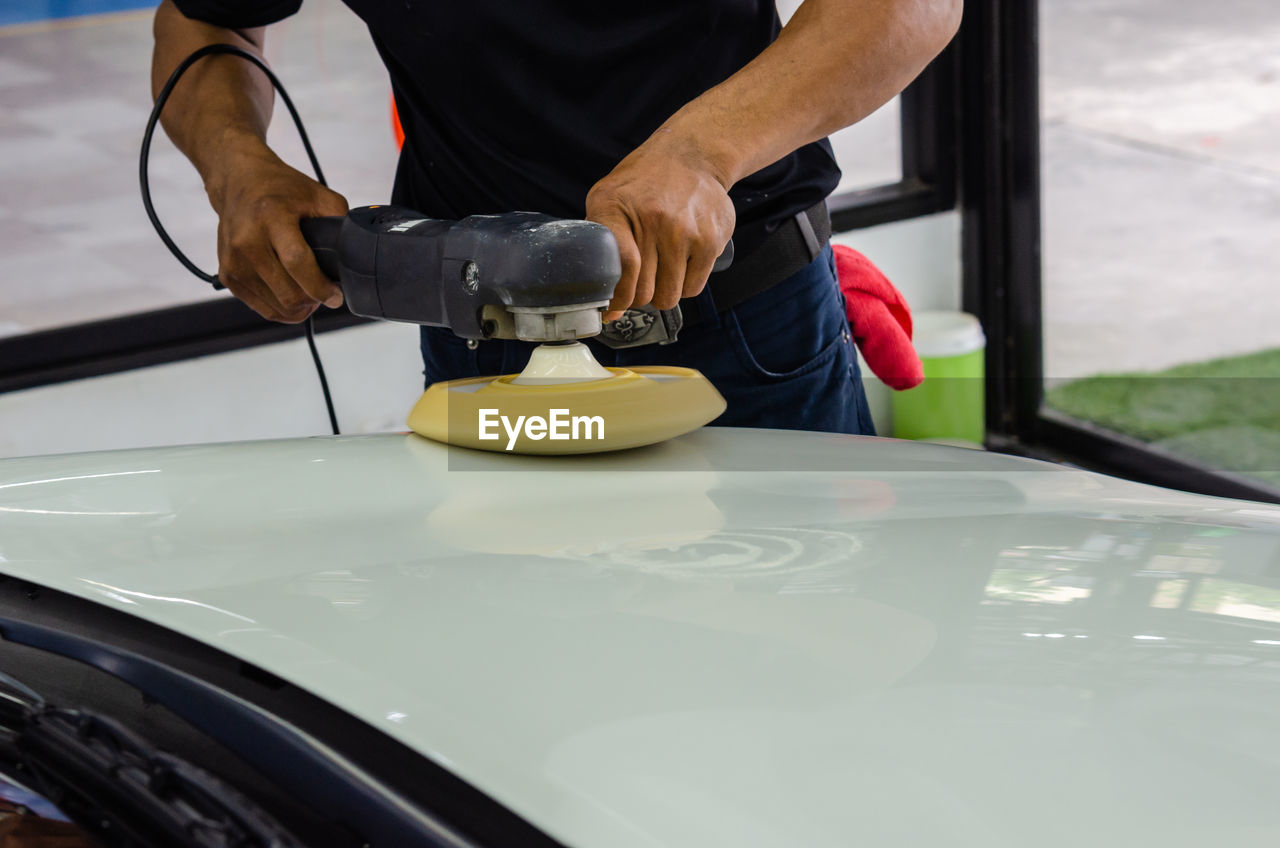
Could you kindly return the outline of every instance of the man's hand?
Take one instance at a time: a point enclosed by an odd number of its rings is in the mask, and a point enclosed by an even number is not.
[[[265,318],[288,323],[302,322],[323,303],[334,307],[342,303],[341,290],[321,273],[298,225],[302,218],[346,214],[346,200],[280,160],[266,144],[266,131],[271,116],[274,93],[267,77],[249,63],[235,56],[210,56],[193,65],[174,89],[161,120],[168,135],[200,171],[210,202],[219,217],[218,240],[219,280],[229,291]],[[265,38],[263,29],[231,30],[186,18],[171,0],[164,0],[157,9],[154,26],[155,42],[152,69],[152,92],[158,93],[174,69],[192,51],[211,44],[232,44],[261,56]]]
[[[594,186],[586,198],[586,218],[609,227],[618,242],[623,270],[604,320],[617,319],[626,308],[651,303],[662,310],[674,307],[682,297],[697,295],[705,286],[715,261],[732,236],[736,213],[725,186],[693,148],[666,138],[661,130]]]
[[[302,236],[298,222],[304,218],[346,214],[349,206],[344,198],[281,161],[264,146],[258,151],[240,153],[229,159],[220,178],[208,186],[210,200],[219,216],[218,239],[219,280],[230,292],[268,320],[294,324],[306,320],[322,303],[333,308],[343,304],[341,290],[320,271],[312,251]]]
[[[647,304],[665,309],[703,289],[715,259],[731,238],[735,215],[726,191],[737,182],[798,148],[862,119],[905,88],[956,32],[962,13],[963,0],[804,0],[776,40],[742,69],[681,108],[661,128],[593,188],[587,198],[587,217],[612,229],[622,254],[622,275],[605,319],[616,319],[627,306]]]

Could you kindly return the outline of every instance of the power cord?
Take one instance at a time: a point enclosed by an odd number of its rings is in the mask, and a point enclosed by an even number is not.
[[[259,57],[238,46],[226,44],[212,44],[200,48],[185,58],[172,73],[158,94],[145,129],[140,152],[139,177],[143,203],[147,216],[162,241],[179,262],[193,274],[217,289],[224,289],[216,274],[207,273],[194,264],[177,246],[162,225],[152,203],[148,169],[151,144],[161,113],[175,86],[184,73],[199,60],[209,55],[222,54],[235,55],[252,63],[265,74],[292,117],[318,183],[328,186],[301,119],[289,95],[277,77]],[[321,386],[333,434],[340,435],[336,414],[325,373],[316,344],[313,318],[309,317],[305,325],[305,334]]]

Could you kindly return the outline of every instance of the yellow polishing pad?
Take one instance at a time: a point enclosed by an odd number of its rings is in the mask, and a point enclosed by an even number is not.
[[[548,384],[516,384],[519,375],[462,379],[431,385],[412,409],[407,422],[412,431],[433,440],[476,449],[527,454],[567,454],[611,451],[661,442],[699,428],[718,417],[726,408],[725,400],[704,376],[694,369],[664,366],[648,366],[631,369],[609,368],[607,378]]]

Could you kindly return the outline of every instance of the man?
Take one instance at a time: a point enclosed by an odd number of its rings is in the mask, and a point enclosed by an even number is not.
[[[948,42],[958,26],[962,0],[805,0],[782,32],[773,0],[469,0],[465,2],[346,0],[367,24],[389,72],[405,137],[391,202],[440,218],[523,210],[593,220],[610,228],[619,245],[624,269],[605,320],[619,319],[629,307],[682,305],[688,324],[674,344],[615,350],[591,342],[604,365],[679,364],[700,369],[725,396],[729,408],[716,424],[873,433],[831,259],[824,202],[840,176],[826,136],[863,118],[902,90]],[[280,161],[264,144],[274,94],[261,72],[234,56],[204,58],[182,79],[167,107],[163,126],[199,170],[218,218],[219,277],[230,291],[269,320],[300,322],[322,305],[340,306],[341,292],[321,274],[299,231],[300,218],[345,213],[345,199]],[[156,14],[153,84],[156,91],[184,56],[204,45],[223,42],[262,52],[265,26],[296,11],[302,0],[164,0]],[[469,344],[441,328],[423,328],[422,345],[427,381],[520,370],[532,346],[500,340]],[[711,275],[713,263],[732,236],[736,258],[730,270]]]

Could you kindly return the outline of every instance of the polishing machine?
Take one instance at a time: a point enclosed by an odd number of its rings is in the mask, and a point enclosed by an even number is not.
[[[597,336],[614,348],[673,342],[681,327],[680,309],[658,310],[650,306],[630,310],[606,331],[602,319],[622,272],[619,251],[612,232],[601,224],[525,212],[471,216],[458,221],[434,219],[404,208],[388,205],[360,207],[343,216],[304,219],[299,224],[321,270],[341,287],[347,309],[362,317],[443,327],[468,340],[517,339],[539,343],[522,374],[454,380],[430,386],[409,415],[408,425],[417,433],[439,441],[488,450],[554,454],[598,452],[654,443],[688,432],[714,420],[725,408],[725,401],[705,377],[693,369],[673,367],[603,368],[578,340]],[[144,208],[159,237],[182,265],[203,280],[221,289],[220,278],[197,267],[166,233],[152,202],[148,169],[151,143],[165,105],[182,75],[206,55],[234,55],[252,64],[266,76],[292,117],[319,184],[327,185],[301,119],[281,82],[260,57],[236,45],[215,43],[199,47],[178,64],[158,93],[143,135],[138,168]],[[305,329],[335,436],[339,431],[310,318]],[[733,260],[731,241],[713,269],[721,270]]]
[[[430,438],[475,448],[530,453],[581,453],[620,449],[664,440],[709,423],[726,408],[722,397],[698,371],[676,367],[602,368],[578,340],[602,335],[602,317],[622,272],[617,242],[608,227],[584,220],[568,220],[527,212],[472,216],[455,221],[430,218],[404,208],[389,205],[356,208],[346,215],[302,220],[301,229],[323,272],[341,287],[347,309],[362,317],[443,327],[468,340],[513,339],[540,343],[522,374],[463,379],[430,386],[409,416],[410,429]],[[650,306],[628,312],[648,316],[646,320],[629,319],[645,331],[625,337],[606,333],[601,340],[614,348],[673,342],[681,325],[679,309],[658,310]],[[714,265],[718,271],[732,262],[732,242]]]

